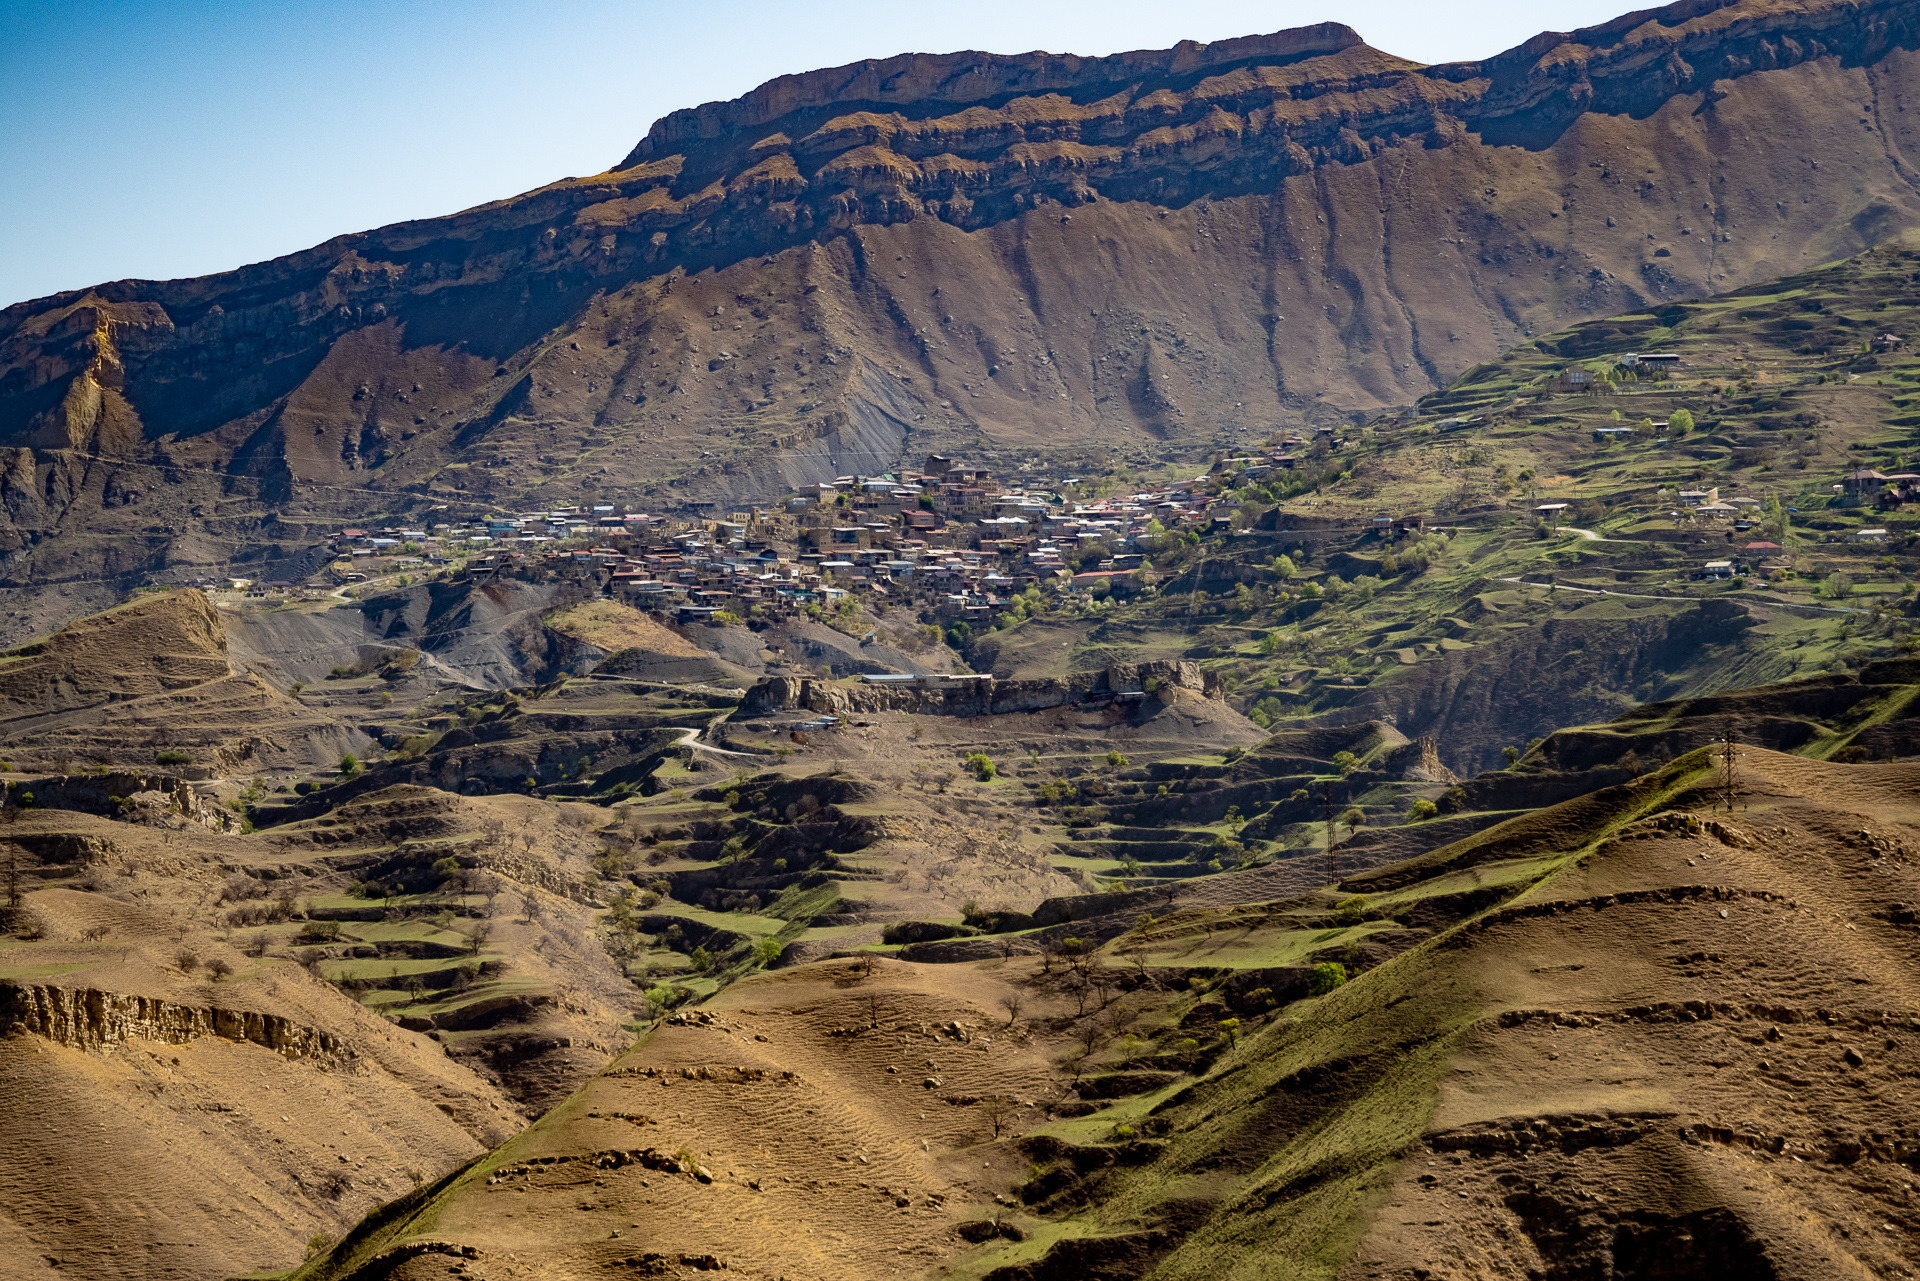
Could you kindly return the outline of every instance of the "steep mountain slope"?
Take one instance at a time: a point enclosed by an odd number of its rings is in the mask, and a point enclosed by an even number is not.
[[[436,1178],[504,1139],[525,1121],[509,1097],[426,1037],[401,1030],[301,968],[292,925],[268,948],[269,926],[249,942],[230,933],[241,884],[263,906],[278,892],[290,914],[320,858],[288,857],[259,839],[209,830],[174,813],[126,822],[48,807],[25,811],[7,824],[8,851],[24,850],[24,907],[0,912],[0,1122],[15,1158],[0,1176],[0,1276],[127,1275],[200,1278],[239,1275],[268,1262],[292,1264],[313,1235],[334,1233],[423,1177]],[[124,775],[100,782],[125,790]]]
[[[338,759],[341,752],[364,740],[229,660],[224,622],[202,592],[187,590],[138,598],[123,607],[78,621],[48,637],[0,655],[0,751],[31,759],[42,768],[64,768],[77,757],[96,765],[154,765],[157,752],[181,753],[180,764],[194,763],[219,772],[306,768]]]
[[[1220,457],[1207,484],[1238,509],[1216,533],[1152,546],[1153,581],[1102,601],[1069,594],[1058,609],[972,638],[967,661],[1006,679],[1127,655],[1181,656],[1211,671],[1243,712],[1268,723],[1303,717],[1388,719],[1405,735],[1436,738],[1447,765],[1464,775],[1499,765],[1505,748],[1643,703],[1850,671],[1912,649],[1920,531],[1900,484],[1918,447],[1915,280],[1920,252],[1891,244],[1796,275],[1722,294],[1577,324],[1484,361],[1409,412],[1381,415],[1286,467],[1266,466],[1285,434]],[[1681,367],[1642,378],[1618,360],[1633,348],[1677,354]],[[1690,511],[1676,491],[1712,489],[1729,506]],[[1383,513],[1418,519],[1423,529],[1381,529]],[[1723,578],[1705,566],[1731,557],[1743,572]],[[1664,425],[1683,410],[1695,421],[1670,435]],[[1569,386],[1575,371],[1596,383]]]
[[[1405,401],[1526,334],[1658,299],[1732,287],[1853,251],[1920,222],[1910,163],[1915,6],[1908,0],[1849,5],[1746,1],[1676,6],[1529,43],[1483,63],[1418,67],[1380,53],[1339,25],[1108,59],[920,54],[776,81],[744,99],[668,116],[618,169],[452,216],[343,237],[304,253],[197,281],[122,282],[15,306],[0,314],[0,439],[15,450],[0,472],[14,587],[278,553],[326,523],[430,496],[749,496],[787,480],[893,464],[904,448],[1199,443],[1246,426]]]
[[[826,963],[754,978],[657,1028],[586,1089],[430,1199],[411,1202],[302,1275],[411,1278],[445,1274],[450,1255],[472,1276],[691,1274],[718,1266],[751,1275],[1035,1278],[1659,1276],[1817,1278],[1887,1274],[1920,1242],[1908,1187],[1915,1105],[1901,1086],[1913,1044],[1914,765],[1838,765],[1752,749],[1739,762],[1739,812],[1712,818],[1720,772],[1702,752],[1640,779],[1513,820],[1339,887],[1353,908],[1330,914],[1328,898],[1145,920],[1090,962],[1038,963],[1028,954],[942,965]],[[1346,986],[1306,999],[1306,966],[1363,940],[1366,972]]]

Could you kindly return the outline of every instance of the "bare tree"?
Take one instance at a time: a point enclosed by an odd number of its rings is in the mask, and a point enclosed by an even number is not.
[[[20,846],[16,843],[10,841],[6,843],[5,868],[5,886],[6,908],[10,916],[20,910],[24,900],[20,884]]]
[[[1022,994],[1014,992],[1002,998],[1001,1005],[1009,1015],[1007,1027],[1011,1028],[1017,1022],[1025,1004],[1025,1000]]]
[[[1019,1109],[1018,1101],[1003,1095],[992,1095],[981,1099],[978,1106],[982,1116],[992,1128],[993,1137],[997,1139],[1001,1136],[1008,1122]]]
[[[1095,1054],[1106,1042],[1110,1036],[1110,1031],[1100,1019],[1093,1019],[1088,1021],[1079,1029],[1078,1038],[1080,1052],[1075,1059],[1076,1067]]]

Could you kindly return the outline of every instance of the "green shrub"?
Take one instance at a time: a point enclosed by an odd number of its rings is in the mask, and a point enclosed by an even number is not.
[[[1323,962],[1314,967],[1309,992],[1310,996],[1320,996],[1332,991],[1348,982],[1348,973],[1344,965],[1337,962]]]
[[[154,758],[157,765],[165,766],[190,764],[193,758],[187,751],[169,748],[157,751]]]
[[[984,783],[993,781],[997,776],[997,768],[987,753],[975,752],[966,754],[964,759],[966,766],[973,771],[977,780]]]

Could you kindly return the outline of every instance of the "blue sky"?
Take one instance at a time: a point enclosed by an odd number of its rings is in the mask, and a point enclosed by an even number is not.
[[[1449,6],[1411,0],[1254,3],[1232,0],[1018,3],[1013,0],[678,3],[578,0],[566,7],[515,0],[316,0],[294,3],[0,0],[0,306],[110,279],[196,276],[291,252],[341,233],[452,211],[615,164],[658,116],[678,107],[735,96],[774,76],[907,51],[1053,51],[1093,55],[1264,32],[1331,19],[1346,22],[1377,47],[1426,63],[1488,56],[1545,29],[1569,29],[1613,17],[1623,6],[1601,0],[1501,1]]]

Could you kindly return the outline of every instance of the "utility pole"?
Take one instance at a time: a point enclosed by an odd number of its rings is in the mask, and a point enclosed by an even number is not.
[[[1727,810],[1730,815],[1734,812],[1734,783],[1735,737],[1730,727],[1723,735],[1723,760],[1724,764],[1723,789]]]
[[[1329,886],[1336,884],[1334,847],[1335,839],[1335,828],[1332,783],[1328,782],[1323,784],[1323,798],[1325,811],[1327,874]]]

